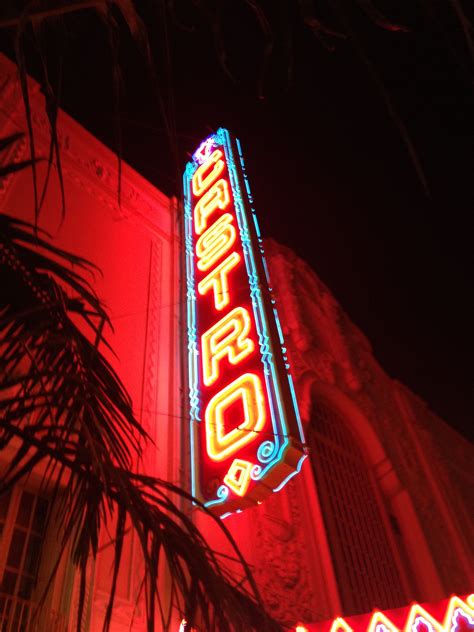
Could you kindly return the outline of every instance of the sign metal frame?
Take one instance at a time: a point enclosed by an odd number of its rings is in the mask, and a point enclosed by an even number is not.
[[[221,517],[259,502],[273,491],[278,491],[300,470],[305,456],[303,431],[279,319],[272,291],[259,228],[244,164],[240,143],[225,129],[221,128],[202,143],[186,167],[183,177],[187,303],[188,371],[192,494]],[[203,380],[203,333],[201,324],[202,304],[210,298],[197,291],[200,279],[206,273],[198,271],[197,264],[195,213],[198,201],[193,191],[193,178],[200,167],[205,168],[217,148],[222,152],[225,163],[227,181],[231,192],[228,211],[236,221],[238,241],[235,247],[238,251],[246,272],[249,312],[254,330],[255,348],[252,362],[259,361],[257,372],[263,382],[269,421],[261,437],[255,431],[252,441],[259,444],[252,460],[235,458],[240,456],[237,450],[229,460],[222,457],[222,468],[227,471],[210,492],[207,471],[210,458],[203,435],[204,419],[203,398],[212,386],[206,386]],[[232,481],[240,482],[247,476],[245,494],[236,493]],[[232,270],[229,274],[229,293],[232,289]],[[208,224],[216,221],[218,213],[213,213]],[[217,320],[227,311],[216,312]],[[245,360],[241,363],[245,372]]]

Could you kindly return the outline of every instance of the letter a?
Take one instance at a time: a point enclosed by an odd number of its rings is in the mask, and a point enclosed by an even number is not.
[[[201,338],[203,377],[204,384],[208,386],[214,383],[219,376],[219,362],[226,356],[233,366],[239,363],[253,351],[255,347],[254,343],[248,336],[252,324],[247,310],[240,306],[235,308],[204,333]]]
[[[215,210],[219,209],[223,210],[227,207],[230,201],[229,188],[227,181],[224,179],[220,179],[207,191],[197,203],[194,210],[194,225],[196,233],[199,235],[207,228],[207,219]]]
[[[266,419],[265,398],[261,381],[257,375],[252,373],[245,373],[224,388],[210,400],[205,412],[206,446],[209,457],[216,461],[220,461],[228,457],[258,437],[258,433],[264,428]],[[240,400],[243,410],[243,420],[235,427],[226,433],[225,412],[230,406]]]

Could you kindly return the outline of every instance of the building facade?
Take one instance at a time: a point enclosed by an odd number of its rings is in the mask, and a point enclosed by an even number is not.
[[[261,539],[268,542],[266,551],[257,565],[267,597],[285,621],[329,619],[338,614],[357,614],[377,608],[395,608],[414,601],[436,601],[451,593],[466,594],[472,585],[472,522],[468,512],[472,505],[468,443],[437,417],[417,396],[385,373],[374,358],[369,343],[314,272],[289,249],[267,241],[266,248],[290,360],[294,373],[310,456],[301,473],[289,483],[289,489],[273,496],[268,506],[258,508]],[[264,561],[267,554],[274,555],[274,568]],[[256,550],[263,554],[263,548],[257,544]],[[293,592],[293,599],[282,597]],[[287,558],[285,550],[295,552]]]
[[[289,628],[369,612],[374,608],[389,610],[417,602],[438,602],[451,594],[466,595],[473,588],[472,447],[433,413],[417,396],[385,373],[372,354],[370,344],[310,267],[292,251],[268,239],[265,249],[306,435],[308,456],[299,474],[261,504],[228,517],[225,522],[252,568],[268,611]],[[94,279],[94,287],[110,312],[115,334],[109,336],[116,355],[108,357],[132,396],[136,415],[154,441],[145,448],[144,472],[189,486],[189,447],[185,369],[186,357],[182,220],[177,202],[166,197],[125,164],[123,168],[121,204],[117,203],[118,170],[115,156],[67,115],[60,113],[59,134],[67,203],[66,219],[62,222],[59,182],[51,180],[40,217],[40,226],[52,234],[57,244],[96,263],[104,274]],[[48,556],[33,551],[54,549],[54,536],[41,530],[41,519],[49,499],[40,495],[34,472],[0,506],[1,629],[15,631],[12,607],[30,608],[46,575]],[[113,623],[114,632],[144,630],[143,609],[137,601],[141,580],[137,541],[128,537],[120,574]],[[65,562],[55,581],[41,627],[31,629],[71,630],[78,598],[78,586],[72,565]],[[89,575],[84,631],[99,631],[105,610],[111,562],[108,533],[104,533],[101,550]],[[15,66],[1,57],[0,138],[26,129],[22,97]],[[33,214],[31,173],[23,170],[0,181],[0,210],[31,221]],[[48,155],[49,125],[38,85],[31,81],[30,96],[37,155]],[[7,163],[28,158],[28,136],[24,136],[1,158]],[[211,522],[197,510],[193,517],[213,546],[223,546]],[[40,182],[45,181],[46,165],[38,164]],[[0,454],[0,467],[8,464],[8,454]],[[176,632],[181,622],[173,620]]]

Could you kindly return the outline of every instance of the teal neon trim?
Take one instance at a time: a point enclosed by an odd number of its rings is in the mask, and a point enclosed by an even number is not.
[[[187,322],[188,344],[188,368],[190,416],[189,428],[190,436],[191,470],[191,492],[194,497],[197,492],[197,473],[195,459],[195,425],[201,422],[200,411],[199,383],[197,325],[196,318],[196,298],[194,276],[194,255],[192,225],[192,216],[190,186],[195,167],[192,163],[188,163],[183,177],[185,223],[185,247],[187,282]]]
[[[259,239],[260,242],[261,240],[261,234],[259,225],[256,214],[253,214],[253,218],[257,235]]]
[[[291,393],[295,409],[295,413],[299,430],[301,443],[303,444],[305,443],[304,430],[303,432],[302,422],[297,401],[296,394],[293,381],[291,374],[288,373],[288,379]]]
[[[252,303],[261,353],[261,359],[264,369],[264,373],[267,390],[269,396],[270,414],[273,429],[274,457],[266,463],[259,477],[263,478],[268,470],[275,464],[275,459],[279,460],[278,456],[289,443],[287,428],[285,422],[276,369],[274,364],[270,338],[268,331],[259,280],[250,237],[242,194],[236,172],[236,167],[228,130],[219,129],[217,135],[222,135],[234,197],[234,204],[240,231],[245,263],[250,286]],[[245,168],[242,163],[242,169],[245,179]]]
[[[284,339],[282,330],[279,318],[278,313],[275,307],[274,306],[273,311],[277,328],[279,337],[279,340],[282,347],[282,352],[284,353],[283,348],[284,350]]]
[[[296,469],[287,476],[277,487],[273,489],[273,492],[279,492],[289,481],[292,478],[300,472],[303,463],[307,456],[308,455],[302,455],[297,465]]]
[[[216,146],[222,146],[225,151],[230,183],[232,188],[235,210],[242,246],[256,328],[268,399],[273,435],[270,440],[266,439],[259,447],[260,470],[253,480],[260,480],[283,459],[289,444],[289,433],[284,411],[280,382],[275,363],[257,267],[249,230],[250,218],[246,211],[243,192],[241,188],[233,148],[228,130],[221,128],[212,137]],[[188,373],[189,386],[192,481],[192,493],[196,496],[197,480],[194,434],[196,424],[201,423],[199,376],[199,351],[197,333],[196,297],[194,269],[194,256],[191,201],[191,178],[199,165],[195,162],[189,162],[183,175],[184,189],[186,266],[187,284]],[[253,200],[245,168],[240,141],[236,139],[237,150],[246,196],[249,202],[250,212],[257,236],[259,254],[262,258],[266,284],[271,292],[269,273],[263,250],[260,230],[253,204]],[[205,503],[206,508],[227,502],[230,492],[229,488],[223,484],[217,489],[216,498]],[[301,441],[305,442],[291,374],[287,375]],[[274,307],[273,312],[283,355],[286,351],[282,330],[276,309]],[[301,468],[305,455],[300,460],[297,467],[274,491],[279,491]],[[231,512],[226,512],[221,518],[228,516]],[[287,362],[284,367],[290,368]],[[272,305],[276,302],[271,298]]]
[[[269,286],[269,290],[272,291],[272,289],[270,286],[270,277],[267,265],[266,260],[264,257],[264,255],[263,248],[259,249],[261,250],[262,260],[266,278],[267,284]]]

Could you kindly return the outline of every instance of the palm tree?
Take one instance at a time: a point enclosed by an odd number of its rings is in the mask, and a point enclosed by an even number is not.
[[[143,592],[145,596],[148,631],[155,631],[155,621],[159,618],[163,631],[169,628],[169,604],[164,603],[158,587],[158,569],[165,559],[170,578],[171,606],[197,628],[205,631],[256,630],[281,630],[265,613],[249,569],[221,521],[215,518],[216,527],[222,530],[232,545],[241,573],[240,579],[231,573],[209,546],[188,515],[178,507],[178,499],[192,500],[189,494],[167,481],[137,473],[135,465],[141,454],[141,444],[148,439],[133,413],[131,400],[118,376],[101,352],[101,347],[108,345],[103,332],[110,319],[85,276],[98,272],[91,263],[54,246],[37,226],[0,214],[0,449],[13,455],[0,476],[0,495],[5,494],[35,469],[42,472],[42,490],[48,492],[60,524],[58,556],[53,565],[53,576],[67,551],[72,549],[72,560],[80,576],[78,632],[84,611],[88,565],[97,556],[100,528],[112,519],[115,526],[113,542],[113,574],[104,627],[107,631],[112,620],[115,592],[125,536],[130,527],[137,535],[145,565]],[[31,161],[5,166],[0,172],[0,178],[31,165]],[[17,135],[1,140],[0,148],[5,148],[17,139]]]

